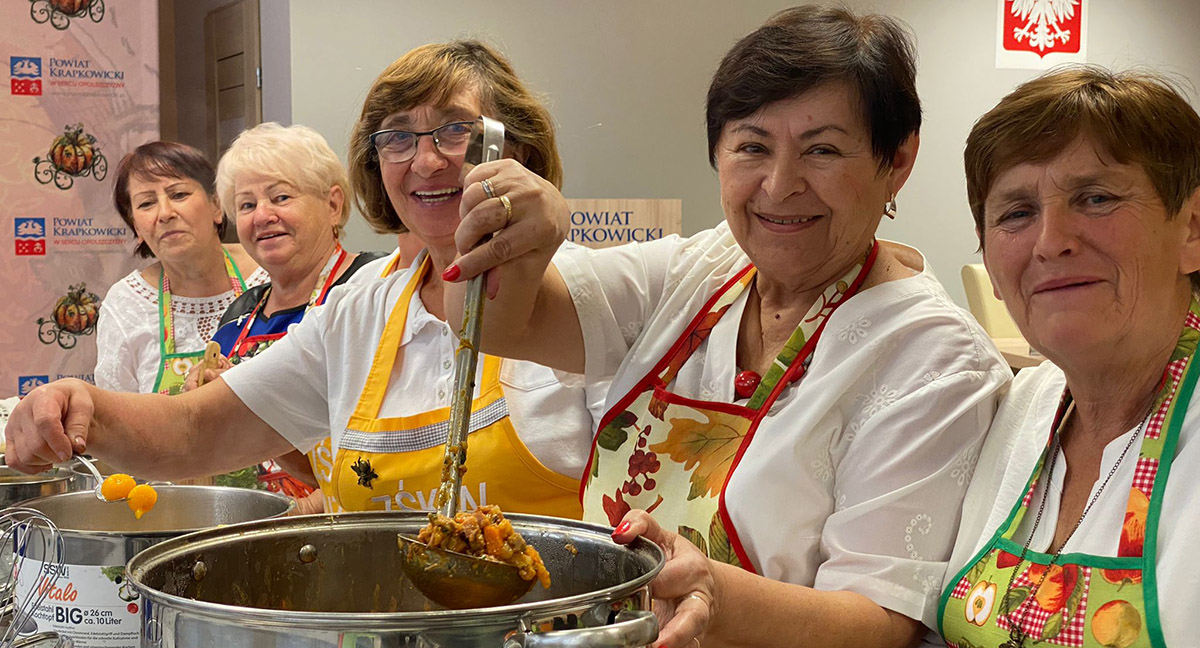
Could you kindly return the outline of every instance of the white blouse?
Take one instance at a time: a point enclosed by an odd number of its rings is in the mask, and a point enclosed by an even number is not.
[[[961,502],[1000,390],[1012,378],[1009,369],[977,323],[950,300],[917,251],[886,242],[914,267],[915,276],[869,288],[845,303],[831,315],[805,377],[776,401],[727,485],[725,503],[756,572],[773,579],[828,590],[847,590],[863,594],[882,606],[934,626],[938,593],[958,525]],[[589,382],[612,379],[606,403],[612,407],[662,358],[708,298],[749,262],[724,224],[686,239],[671,237],[649,243],[597,250],[562,250],[553,260],[571,291],[585,339],[585,376]],[[732,403],[738,328],[750,291],[745,291],[678,374],[672,390],[686,397]],[[607,523],[604,512],[585,509],[585,519]]]
[[[313,310],[283,338],[249,362],[236,365],[221,377],[251,410],[304,453],[329,435],[336,453],[370,371],[376,347],[391,312],[425,255],[423,251],[409,269],[357,285],[346,285],[332,291],[324,306]],[[529,362],[504,360],[499,376],[512,422],[523,443],[546,468],[576,480],[580,479],[595,425],[588,407],[588,390],[563,385],[551,369]],[[378,416],[386,418],[409,416],[449,407],[453,396],[454,353],[459,343],[450,326],[427,312],[417,290],[413,292],[398,355],[404,361],[396,363]],[[476,397],[482,384],[475,384]]]
[[[135,270],[112,286],[102,302],[97,323],[97,362],[95,378],[97,387],[113,391],[146,393],[153,392],[160,362],[158,286],[147,281],[139,270]],[[176,351],[182,353],[201,351],[215,331],[221,317],[235,298],[234,292],[230,290],[211,297],[185,297],[172,295]],[[270,281],[267,272],[260,267],[246,279],[247,288]]]
[[[966,497],[960,533],[953,552],[944,585],[951,588],[956,575],[993,535],[1021,497],[1038,458],[1044,449],[1067,381],[1059,368],[1048,362],[1019,372],[998,411],[980,456],[980,463]],[[1193,395],[1183,422],[1175,456],[1162,498],[1162,512],[1158,530],[1156,575],[1158,580],[1159,612],[1167,646],[1195,645],[1195,631],[1192,604],[1200,600],[1200,560],[1195,550],[1200,531],[1200,397]],[[1061,552],[1104,556],[1116,556],[1136,467],[1137,443],[1123,462],[1117,463],[1135,428],[1105,445],[1097,481],[1092,484],[1089,502],[1115,464],[1116,471]],[[1044,523],[1059,517],[1066,460],[1061,450],[1051,479],[1042,522],[1030,542],[1030,549],[1045,553],[1053,540],[1056,525]],[[1026,538],[1036,516],[1026,515],[1016,537]],[[1043,491],[1038,488],[1031,501],[1041,503]]]

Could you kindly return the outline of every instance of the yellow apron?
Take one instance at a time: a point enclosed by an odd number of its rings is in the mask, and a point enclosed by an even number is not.
[[[332,439],[327,437],[312,450],[307,455],[315,477],[318,483],[318,488],[324,492],[328,498],[333,491],[334,454],[332,448]],[[400,268],[399,263],[402,256],[398,253],[388,262],[380,275],[381,279],[389,276]]]
[[[363,390],[335,454],[329,487],[322,483],[329,511],[398,510],[432,510],[441,476],[445,442],[448,434],[449,408],[394,418],[378,418],[398,354],[406,325],[410,303],[432,264],[426,255],[390,313]],[[480,395],[473,401],[469,429],[467,459],[460,502],[464,509],[486,504],[498,505],[507,512],[526,513],[578,519],[582,512],[578,496],[580,481],[559,474],[543,466],[519,438],[511,422],[499,378],[501,359],[484,355],[480,372]]]

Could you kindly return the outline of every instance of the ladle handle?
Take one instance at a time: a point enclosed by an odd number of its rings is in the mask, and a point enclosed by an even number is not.
[[[82,455],[77,454],[73,456],[77,462],[83,465],[94,477],[98,485],[104,483],[104,478],[92,462]]]
[[[609,625],[541,633],[525,632],[515,633],[506,639],[504,648],[582,648],[594,646],[603,646],[617,648],[632,648],[652,644],[658,637],[658,622],[652,611],[623,611],[617,614],[616,621]]]
[[[468,433],[478,357],[478,348],[481,338],[482,314],[484,299],[484,275],[480,275],[469,280],[467,284],[460,342],[455,354],[455,376],[449,420],[449,427],[443,467],[443,479],[436,501],[437,512],[444,516],[453,517],[457,511],[461,492],[462,475],[466,459],[466,441]]]

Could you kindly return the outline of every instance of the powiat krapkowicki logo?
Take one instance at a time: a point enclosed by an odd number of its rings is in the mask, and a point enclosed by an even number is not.
[[[58,299],[49,318],[41,318],[37,319],[39,340],[45,345],[56,344],[64,349],[71,349],[77,344],[77,337],[94,334],[101,303],[97,294],[88,291],[85,282],[70,286],[66,295]]]
[[[70,26],[72,19],[89,19],[95,23],[99,23],[105,15],[105,7],[104,0],[31,0],[30,15],[34,22],[40,24],[50,23],[55,29],[64,30]]]
[[[75,179],[90,176],[99,181],[103,180],[107,173],[107,161],[97,145],[97,141],[95,137],[85,132],[83,123],[65,126],[63,134],[54,139],[45,158],[35,157],[33,161],[34,165],[34,178],[41,184],[53,184],[60,189],[67,190],[73,186]]]

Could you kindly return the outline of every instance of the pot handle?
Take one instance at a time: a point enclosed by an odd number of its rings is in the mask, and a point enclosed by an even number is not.
[[[621,611],[617,615],[614,623],[609,625],[543,633],[538,633],[519,631],[506,639],[504,648],[580,648],[592,646],[610,646],[614,648],[632,648],[651,644],[658,636],[658,624],[656,616],[650,611]]]

